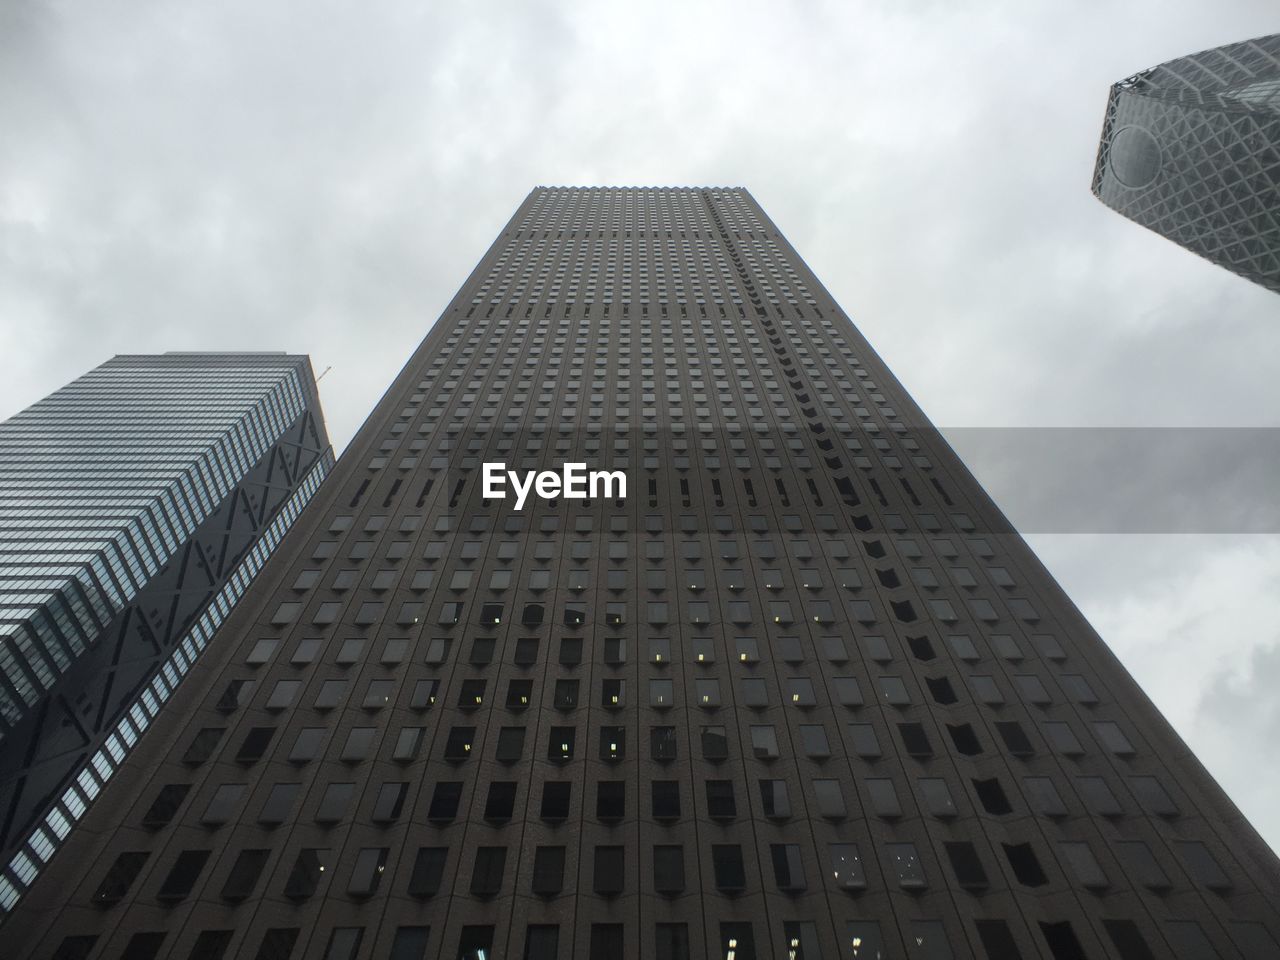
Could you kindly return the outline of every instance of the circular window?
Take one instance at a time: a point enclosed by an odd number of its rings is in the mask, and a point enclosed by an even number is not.
[[[1146,186],[1156,178],[1160,165],[1160,148],[1153,135],[1141,127],[1131,126],[1118,130],[1111,138],[1109,152],[1109,165],[1112,173],[1119,182],[1125,186],[1135,188]]]

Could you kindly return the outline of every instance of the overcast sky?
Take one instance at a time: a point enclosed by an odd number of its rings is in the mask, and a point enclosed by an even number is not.
[[[278,348],[312,355],[334,444],[343,446],[527,191],[538,184],[736,184],[749,188],[940,427],[1276,427],[1280,398],[1280,300],[1108,211],[1088,193],[1108,84],[1171,57],[1280,30],[1276,0],[1201,0],[820,2],[379,4],[8,0],[0,5],[0,417],[7,417],[115,353]],[[1030,539],[1060,581],[1274,848],[1280,845],[1280,546],[1276,525],[1217,526],[1212,517],[1179,534],[1039,533]],[[1001,503],[1031,485],[1011,462],[972,442],[971,465]],[[1165,480],[1186,503],[1190,473],[1166,467],[1126,478],[1158,500]],[[951,432],[960,453],[981,433]]]

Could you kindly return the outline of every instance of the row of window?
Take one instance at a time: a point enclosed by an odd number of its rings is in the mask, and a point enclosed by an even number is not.
[[[807,852],[798,844],[771,844],[760,852],[760,863],[751,862],[755,851],[733,843],[711,844],[700,856],[678,843],[652,844],[641,874],[645,891],[672,897],[701,887],[698,860],[709,868],[711,887],[724,894],[741,894],[756,886],[758,875],[771,876],[773,889],[789,894],[806,891],[813,876],[806,870]],[[324,880],[333,877],[338,859],[330,848],[305,848],[299,851],[279,891],[290,900],[303,901],[317,894]],[[994,882],[976,846],[968,841],[943,841],[942,848],[951,875],[944,885],[979,894],[1004,883],[999,867]],[[470,862],[468,893],[483,900],[503,893],[510,864],[516,860],[503,845],[479,845],[462,853]],[[1176,885],[1144,841],[1132,840],[1110,842],[1108,850],[1134,884],[1162,893]],[[536,896],[553,897],[577,885],[566,878],[566,862],[573,871],[578,867],[565,845],[541,845],[534,848],[528,891]],[[868,875],[858,843],[828,843],[819,873],[835,889],[857,892],[868,888]],[[621,896],[629,890],[625,845],[597,844],[585,859],[590,866],[590,890],[603,897]],[[1089,843],[1081,841],[1056,842],[1057,862],[1071,883],[1088,890],[1104,891],[1113,885]],[[209,849],[178,852],[155,893],[155,899],[171,905],[189,898],[213,854]],[[224,878],[219,895],[225,902],[238,903],[263,892],[258,883],[273,853],[270,849],[242,849]],[[930,886],[919,850],[912,842],[883,843],[880,865],[887,880],[903,890],[920,892]],[[357,900],[371,898],[390,875],[387,865],[393,851],[388,847],[366,847],[355,851],[346,881],[346,896]],[[441,890],[449,857],[449,847],[418,847],[404,882],[404,892],[413,898],[430,898]],[[107,907],[124,899],[150,858],[147,852],[131,851],[119,854],[92,895],[92,903]],[[1187,873],[1209,891],[1230,891],[1231,882],[1204,843],[1176,840],[1173,845]],[[1018,885],[1032,889],[1047,886],[1051,880],[1033,843],[1000,843],[998,847]]]
[[[701,931],[684,923],[654,923],[646,940],[637,946],[620,923],[590,923],[584,960],[615,960],[638,955],[658,960],[690,960],[703,955],[697,944]],[[822,942],[816,922],[793,919],[782,923],[781,940],[774,949],[757,939],[757,927],[750,921],[719,922],[712,960],[770,960],[773,956],[794,960],[822,960]],[[838,960],[870,960],[901,955],[897,930],[876,919],[837,921],[841,935]],[[905,943],[911,960],[963,960],[968,947],[958,944],[940,920],[917,919],[904,922]],[[572,933],[557,924],[528,924],[523,931],[522,960],[559,960],[572,954]],[[1199,960],[1221,956],[1201,924],[1186,919],[1165,921],[1163,934],[1180,960]],[[1152,946],[1135,921],[1119,918],[1101,920],[1108,940],[1125,960],[1154,960],[1163,943]],[[987,960],[1018,960],[1025,955],[1007,922],[1000,919],[975,919],[973,930]],[[328,930],[322,960],[360,960],[380,931],[359,926],[339,927]],[[435,956],[469,960],[486,960],[494,955],[498,929],[491,925],[462,925],[452,952],[436,951]],[[1280,948],[1262,923],[1235,920],[1227,928],[1246,960],[1273,960]],[[1054,960],[1073,960],[1087,955],[1070,921],[1040,922],[1037,929]],[[426,960],[431,930],[430,926],[396,926],[386,956],[387,960]],[[256,953],[240,953],[255,960],[290,960],[302,936],[300,928],[270,928],[262,936]],[[233,930],[204,930],[198,936],[187,960],[224,960],[235,935]],[[166,946],[166,932],[135,932],[125,947],[122,960],[157,960]],[[96,935],[74,935],[63,939],[52,960],[87,960],[98,939]]]

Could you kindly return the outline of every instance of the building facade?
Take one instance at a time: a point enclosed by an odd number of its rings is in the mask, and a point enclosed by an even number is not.
[[[525,200],[381,400],[325,484],[182,685],[182,715],[147,737],[119,767],[108,792],[11,915],[3,931],[14,957],[356,960],[390,957],[709,960],[914,958],[1274,958],[1280,865],[1044,569],[753,198],[741,188],[537,189]],[[580,499],[568,463],[626,478]]]
[[[333,463],[308,359],[280,354],[167,354],[115,357],[0,425],[0,839],[0,906],[7,914],[68,837],[147,729],[170,722],[163,710],[215,631]]]
[[[1115,84],[1110,91],[1092,186],[1093,193],[1107,206],[1207,259],[1273,291],[1280,292],[1280,33],[1204,51],[1159,65]]]

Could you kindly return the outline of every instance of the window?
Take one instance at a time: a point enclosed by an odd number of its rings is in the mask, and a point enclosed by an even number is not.
[[[459,960],[488,960],[492,955],[493,947],[494,927],[490,925],[467,925],[462,928],[459,939],[456,955]]]
[[[713,844],[711,848],[713,870],[716,888],[722,892],[735,893],[743,891],[746,887],[745,869],[741,845],[735,844]]]
[[[1069,872],[1080,885],[1088,889],[1102,889],[1109,886],[1109,882],[1087,843],[1083,842],[1059,842],[1058,847],[1060,857],[1067,867]]]
[[[276,825],[285,822],[289,812],[301,788],[301,784],[294,783],[274,784],[263,806],[258,818],[259,823],[270,825]]]
[[[316,891],[321,880],[329,865],[331,851],[327,849],[304,848],[298,854],[284,888],[284,895],[290,899],[301,900],[309,899]]]
[[[890,868],[896,876],[899,884],[904,889],[923,889],[926,885],[922,866],[915,845],[911,843],[888,843],[886,849]]]
[[[448,847],[420,847],[417,851],[408,884],[408,894],[416,898],[424,899],[435,895],[440,889],[448,852]]]
[[[729,780],[706,780],[705,789],[708,817],[712,819],[729,820],[736,818],[736,801],[733,788],[733,782]]]
[[[1112,849],[1120,862],[1124,865],[1129,876],[1147,888],[1157,891],[1166,890],[1170,885],[1169,879],[1145,842],[1141,841],[1117,841],[1112,843]]]
[[[814,759],[825,759],[830,757],[831,752],[829,743],[824,726],[817,724],[800,724],[799,729],[802,750],[807,757]]]
[[[985,890],[989,885],[989,879],[973,844],[965,841],[944,842],[944,847],[960,888],[972,891]]]
[[[656,709],[663,709],[671,707],[674,703],[674,692],[673,681],[669,679],[652,679],[648,681],[649,691],[649,705]]]
[[[654,947],[653,954],[654,960],[690,960],[690,941],[687,923],[656,923],[654,929]]]
[[[848,732],[852,751],[856,755],[868,759],[872,759],[880,757],[882,753],[873,725],[869,723],[850,723],[846,728]]]
[[[758,759],[776,759],[779,755],[775,726],[771,725],[753,725],[749,728],[753,754]]]
[[[855,952],[850,955],[853,960],[876,960],[887,955],[885,942],[882,936],[879,922],[870,920],[846,921],[845,928],[845,942],[850,945]],[[1019,955],[1014,953],[1006,956],[1011,958]]]
[[[522,960],[559,960],[559,925],[531,924],[527,926],[525,949]]]
[[[1110,817],[1119,816],[1123,813],[1121,806],[1104,778],[1098,777],[1079,777],[1076,782],[1081,795],[1090,811],[1100,816]]]
[[[388,960],[425,960],[430,927],[424,926],[401,926],[396,929]]]
[[[190,784],[168,784],[163,786],[142,819],[143,826],[150,828],[158,828],[170,822],[185,799],[191,788]]]
[[[389,848],[361,848],[356,856],[355,862],[349,879],[347,893],[354,898],[367,898],[375,893],[380,883],[388,857]]]
[[[669,821],[678,820],[681,815],[681,808],[679,782],[672,780],[653,780],[651,784],[651,814],[654,820]]]
[[[212,756],[226,729],[227,728],[204,728],[199,730],[184,754],[182,762],[195,766],[202,764]]]
[[[501,890],[507,855],[507,848],[503,846],[482,846],[477,848],[474,863],[470,886],[470,891],[473,895],[484,898],[494,896]]]
[[[432,822],[440,823],[452,821],[456,816],[462,793],[463,782],[456,782],[442,781],[436,783],[428,810],[427,819]]]
[[[222,899],[235,903],[249,898],[253,893],[259,878],[269,859],[271,851],[267,849],[245,849],[239,853],[224,883],[221,893]]]
[[[828,857],[831,875],[837,888],[847,890],[860,890],[866,887],[865,869],[857,845],[852,843],[835,843],[828,846]]]
[[[513,815],[517,789],[517,783],[513,781],[495,781],[490,783],[484,813],[484,819],[492,823],[504,823],[509,821]]]
[[[656,761],[665,761],[677,759],[678,740],[675,726],[652,726],[650,730],[651,752],[652,759]]]
[[[1046,777],[1029,777],[1022,780],[1029,803],[1033,810],[1041,815],[1052,818],[1066,816],[1068,812],[1066,807],[1052,780]]]
[[[576,729],[572,727],[551,727],[548,740],[547,759],[556,762],[567,762],[573,759],[576,737]]]
[[[818,779],[811,782],[819,814],[825,818],[835,820],[842,819],[848,814],[839,781],[834,779]]]
[[[229,821],[242,796],[246,789],[246,784],[223,784],[216,789],[201,819],[201,823],[207,826],[213,826],[220,825]]]
[[[603,896],[616,896],[624,890],[625,862],[624,846],[596,846],[594,853],[593,890]]]
[[[540,816],[544,821],[553,822],[563,821],[569,817],[570,808],[572,784],[568,782],[548,781],[543,784],[543,789]]]
[[[157,899],[163,902],[176,903],[187,898],[209,858],[211,850],[187,850],[180,853],[171,868],[157,894]]]
[[[1196,841],[1175,841],[1172,846],[1181,856],[1193,880],[1208,889],[1221,892],[1231,889],[1232,883],[1206,844]]]
[[[469,757],[476,731],[475,727],[465,726],[456,726],[450,728],[444,751],[444,759],[453,762],[465,761]]]
[[[624,954],[625,950],[624,924],[606,923],[592,923],[591,928],[588,955],[587,960],[616,960]]]
[[[775,881],[779,891],[796,892],[806,889],[807,885],[805,878],[800,846],[796,844],[771,844],[770,849]]]
[[[865,781],[869,796],[871,809],[879,816],[888,819],[900,817],[902,813],[901,807],[893,781],[886,778],[873,778]]]
[[[435,704],[439,688],[439,680],[435,679],[418,680],[414,686],[409,705],[412,710],[419,711],[426,710]]]
[[[597,819],[605,822],[609,822],[622,820],[625,816],[626,782],[619,781],[600,781],[597,785]]]
[[[655,845],[653,849],[653,872],[654,892],[666,896],[674,896],[685,891],[684,859],[683,847],[679,845]]]
[[[354,763],[367,759],[372,751],[378,728],[372,727],[355,727],[350,730],[340,755],[340,759],[345,762]]]
[[[948,819],[957,816],[957,809],[945,779],[939,778],[921,778],[918,782],[925,808],[931,815],[940,819]]]
[[[553,896],[561,892],[563,888],[564,871],[566,859],[566,848],[562,846],[538,846],[535,851],[532,882],[532,893],[541,896]]]

